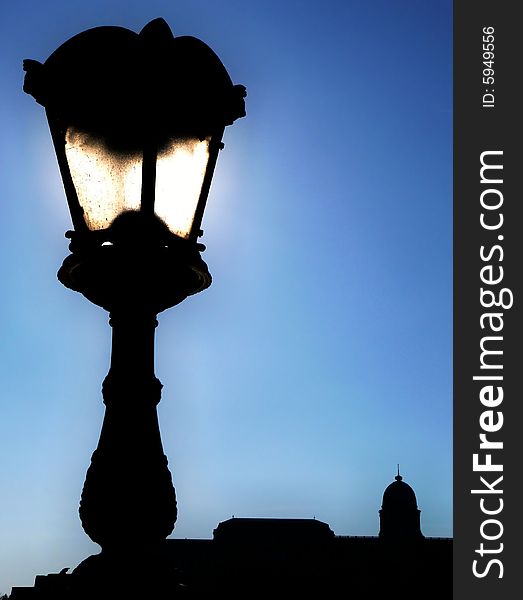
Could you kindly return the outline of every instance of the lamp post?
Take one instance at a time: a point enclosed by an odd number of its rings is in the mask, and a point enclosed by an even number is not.
[[[172,532],[177,514],[175,493],[161,441],[156,410],[162,386],[154,374],[154,334],[157,314],[209,286],[212,278],[200,254],[205,247],[198,242],[204,210],[225,127],[244,115],[245,87],[232,84],[224,66],[210,48],[194,37],[174,37],[164,19],[155,19],[138,34],[120,27],[99,27],[85,31],[65,42],[43,64],[32,60],[24,61],[25,76],[24,89],[45,107],[74,229],[68,233],[71,252],[57,274],[61,283],[108,311],[113,332],[110,370],[102,386],[106,410],[99,442],[86,475],[79,511],[84,531],[102,547],[102,555],[117,554],[131,547],[154,548]]]

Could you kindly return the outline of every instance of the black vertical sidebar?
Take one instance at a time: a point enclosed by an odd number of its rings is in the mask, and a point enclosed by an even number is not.
[[[508,0],[455,0],[454,5],[454,599],[459,600],[511,600],[523,595],[523,292],[521,283],[523,274],[523,22],[517,15],[518,3]]]

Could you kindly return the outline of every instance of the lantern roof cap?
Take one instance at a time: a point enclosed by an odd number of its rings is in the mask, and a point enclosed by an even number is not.
[[[245,115],[245,87],[233,84],[223,64],[214,52],[202,40],[189,36],[174,37],[166,21],[160,18],[150,22],[138,33],[122,27],[104,26],[89,29],[72,37],[54,51],[44,63],[33,60],[24,60],[25,77],[24,91],[31,95],[51,113],[66,125],[73,125],[85,130],[138,131],[167,131],[169,135],[198,135],[202,138]]]

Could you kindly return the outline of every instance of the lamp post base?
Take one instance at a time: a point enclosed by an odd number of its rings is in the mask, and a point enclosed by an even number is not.
[[[161,384],[154,374],[154,332],[157,322],[151,315],[124,312],[111,315],[113,335],[111,366],[103,386],[103,393],[106,410],[99,442],[86,475],[79,511],[83,527],[89,537],[105,550],[126,552],[128,548],[150,546],[165,539],[173,530],[177,514],[175,491],[162,446],[156,408],[161,396]]]
[[[211,278],[204,262],[200,257],[198,245],[184,245],[176,248],[156,245],[143,248],[118,244],[88,248],[73,245],[73,254],[66,258],[58,274],[61,282],[110,312],[110,323],[113,329],[111,367],[103,385],[103,394],[106,410],[99,442],[87,473],[80,504],[80,516],[85,532],[104,549],[96,563],[126,564],[135,550],[155,557],[162,542],[173,530],[177,515],[176,495],[162,446],[156,408],[160,400],[162,384],[154,375],[154,336],[157,313],[210,286]]]
[[[90,556],[74,569],[70,576],[70,588],[80,595],[74,595],[75,600],[89,600],[101,598],[109,600],[125,599],[135,597],[154,598],[154,600],[166,600],[179,597],[187,597],[189,589],[184,581],[183,573],[170,561],[161,544],[153,548],[145,549],[131,549],[124,553],[120,550],[115,554],[104,550],[100,554]]]
[[[56,574],[36,576],[34,587],[13,588],[9,600],[126,600],[130,598],[140,597],[158,600],[173,600],[177,598],[191,598],[191,587],[184,580],[184,575],[170,560],[160,544],[154,549],[129,549],[127,553],[120,551],[116,554],[106,551],[88,557],[70,573],[63,572]]]

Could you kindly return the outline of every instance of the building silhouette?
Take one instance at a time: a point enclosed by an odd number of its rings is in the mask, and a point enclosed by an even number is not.
[[[133,565],[133,582],[121,581],[121,594],[116,594],[114,588],[100,589],[99,581],[92,585],[82,572],[81,565],[70,574],[63,573],[37,577],[33,588],[13,588],[10,600],[38,599],[45,600],[132,597],[133,587],[137,598],[160,600],[164,598],[204,598],[221,597],[249,599],[254,598],[334,598],[382,600],[452,599],[452,538],[427,538],[421,532],[420,515],[414,491],[403,479],[399,472],[394,481],[385,489],[379,514],[380,527],[378,536],[336,536],[327,523],[314,519],[232,518],[219,523],[214,530],[212,539],[173,539],[164,541],[161,561],[171,566],[176,575],[176,589],[162,590],[146,577],[140,580],[140,564]]]
[[[416,497],[414,491],[403,479],[399,472],[399,464],[398,467],[398,473],[393,482],[385,489],[383,496],[382,507],[379,512],[380,520],[380,526],[379,537],[383,539],[390,540],[405,541],[410,540],[414,541],[423,537],[420,524],[420,515],[421,511],[418,509]]]

